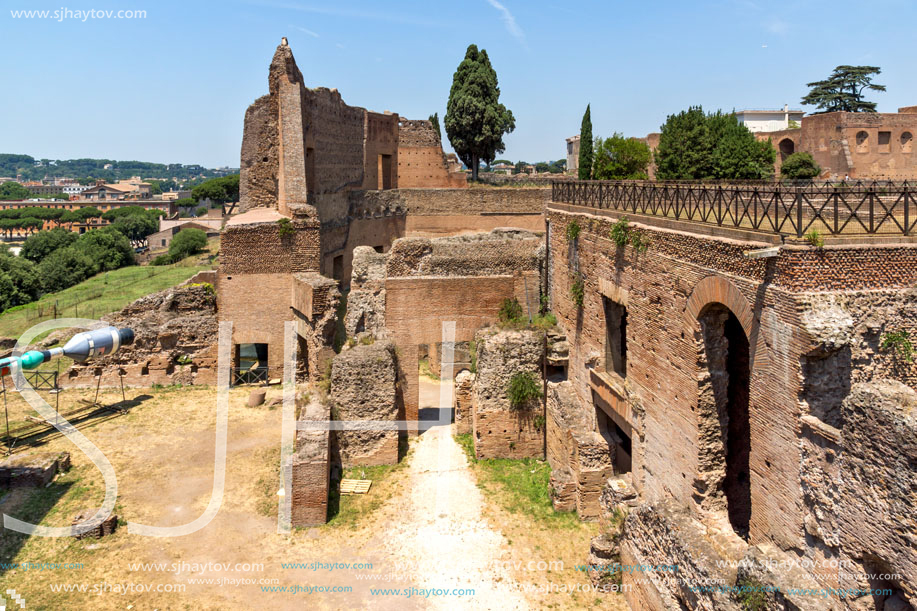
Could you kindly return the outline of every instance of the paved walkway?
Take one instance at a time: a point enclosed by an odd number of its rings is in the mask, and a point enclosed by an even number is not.
[[[513,589],[514,579],[501,563],[510,559],[502,533],[492,528],[482,516],[485,503],[463,451],[453,439],[450,426],[435,426],[422,434],[415,444],[409,467],[404,476],[407,484],[389,502],[404,505],[403,519],[388,525],[386,547],[393,560],[403,566],[414,567],[412,580],[416,588],[457,589],[474,589],[474,596],[440,596],[427,598],[423,607],[434,609],[529,609],[523,594]],[[435,407],[440,401],[441,384],[421,377],[420,407]]]

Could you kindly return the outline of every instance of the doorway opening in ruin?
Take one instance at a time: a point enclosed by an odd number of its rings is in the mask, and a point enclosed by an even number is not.
[[[785,161],[787,157],[795,152],[795,143],[790,138],[785,138],[780,141],[778,146],[781,159],[781,162]]]
[[[598,430],[609,445],[609,451],[616,474],[625,474],[631,472],[632,456],[632,441],[630,436],[607,414],[600,408],[596,406],[596,414]]]
[[[343,255],[338,255],[333,258],[332,265],[332,278],[340,283],[343,279],[344,275],[343,267],[344,259]]]
[[[622,377],[626,377],[626,363],[627,357],[626,338],[627,312],[624,306],[603,296],[603,304],[606,328],[605,355],[606,372],[614,372]]]
[[[699,317],[703,334],[703,355],[710,375],[704,377],[699,389],[699,408],[701,415],[701,443],[707,456],[702,456],[702,464],[708,465],[710,474],[725,473],[711,492],[724,497],[729,521],[736,533],[744,538],[748,536],[751,515],[749,390],[750,374],[749,342],[741,323],[728,308],[720,304],[712,304]]]
[[[392,155],[380,154],[378,158],[378,189],[383,190],[392,189]]]
[[[306,148],[305,164],[306,184],[307,194],[311,194],[315,192],[315,161],[314,148]]]

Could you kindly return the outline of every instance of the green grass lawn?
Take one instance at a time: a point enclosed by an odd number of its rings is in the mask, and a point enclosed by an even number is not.
[[[203,259],[199,254],[184,261],[168,266],[133,266],[99,274],[65,290],[43,296],[40,300],[8,310],[0,316],[0,337],[19,337],[25,330],[41,321],[53,318],[56,304],[57,317],[74,317],[97,318],[119,310],[141,297],[181,283],[200,271],[214,268],[211,263],[199,264]],[[211,253],[217,252],[211,246]]]
[[[479,487],[505,509],[512,513],[528,515],[536,523],[557,528],[578,529],[581,525],[576,513],[556,512],[553,507],[550,492],[550,483],[551,469],[547,461],[529,458],[521,459],[491,459],[479,460],[475,458],[474,442],[471,434],[454,435],[456,441],[465,452],[476,475]]]

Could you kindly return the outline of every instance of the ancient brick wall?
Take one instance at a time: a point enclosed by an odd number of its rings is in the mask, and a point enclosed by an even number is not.
[[[362,189],[393,189],[399,187],[399,118],[397,114],[384,114],[366,111],[364,115],[364,141],[363,145],[364,157],[363,161],[364,173]]]
[[[511,404],[509,388],[512,378],[519,374],[528,374],[541,387],[544,337],[540,330],[500,330],[494,327],[488,327],[476,332],[477,367],[472,394],[472,422],[475,451],[477,459],[544,457],[544,423],[542,398],[533,399],[520,406]]]
[[[761,140],[770,139],[778,153],[775,168],[778,172],[782,161],[780,144],[785,141],[792,142],[792,152],[809,152],[829,177],[837,178],[876,178],[896,180],[912,180],[917,177],[917,159],[913,139],[917,131],[917,114],[900,113],[853,113],[839,112],[805,116],[799,129],[757,133],[756,137]]]
[[[394,344],[389,341],[380,340],[370,345],[358,344],[344,350],[333,359],[329,399],[334,419],[346,422],[364,422],[370,426],[374,423],[390,423],[400,419],[398,379],[398,368]],[[360,465],[398,464],[398,430],[344,430],[334,432],[334,450],[341,465],[345,468]]]
[[[102,375],[101,383],[106,386],[115,386],[119,383],[118,370],[123,371],[125,385],[149,387],[155,384],[167,385],[179,383],[186,385],[199,384],[211,385],[217,382],[217,299],[212,286],[194,286],[187,283],[140,298],[122,310],[103,318],[111,325],[131,328],[135,335],[134,342],[111,357],[97,358],[85,364],[74,363],[60,378],[61,387],[95,386],[97,375]]]
[[[445,160],[439,135],[428,120],[413,120],[401,119],[399,132],[398,153],[398,184],[400,188],[467,188],[466,174],[461,172],[450,172]]]
[[[284,322],[295,319],[290,306],[293,295],[294,273],[317,272],[319,268],[320,238],[317,222],[296,218],[291,224],[293,234],[281,235],[277,222],[244,223],[246,215],[262,213],[253,211],[235,218],[222,232],[218,299],[220,320],[233,322],[233,344],[260,343],[268,344],[268,367],[270,377],[280,377],[283,368]]]
[[[296,527],[309,527],[324,524],[327,520],[328,498],[330,482],[331,447],[329,431],[320,427],[315,429],[298,430],[296,434],[295,449],[292,457],[291,508],[291,526]],[[328,422],[331,418],[330,408],[316,398],[303,408],[298,422]]]
[[[774,259],[747,259],[742,251],[763,247],[740,232],[685,233],[637,215],[629,215],[650,243],[646,252],[615,245],[610,236],[612,214],[573,214],[552,208],[548,210],[552,308],[570,343],[570,379],[581,402],[610,417],[633,441],[632,476],[644,502],[654,503],[671,498],[695,515],[725,520],[726,500],[721,495],[723,448],[715,413],[706,412],[701,399],[709,355],[699,321],[719,303],[731,310],[748,341],[750,375],[748,404],[750,445],[749,466],[751,509],[749,543],[772,543],[780,550],[805,550],[817,557],[819,549],[832,549],[828,559],[846,554],[806,525],[811,516],[855,505],[850,496],[828,509],[820,495],[828,488],[810,483],[802,465],[825,460],[825,436],[832,436],[832,422],[851,383],[883,376],[914,385],[917,366],[881,347],[881,338],[894,329],[917,334],[917,317],[910,289],[917,271],[910,262],[917,248],[910,245],[840,246],[830,248],[786,247]],[[626,308],[626,373],[614,371],[606,343],[609,302]],[[564,229],[575,217],[582,230],[574,246],[568,242]],[[571,290],[577,277],[583,280],[583,308],[574,303]]]
[[[432,189],[428,188],[400,189],[393,191],[366,191],[358,196],[366,201],[364,205],[372,207],[402,208],[409,216],[441,216],[496,214],[542,214],[546,204],[550,201],[551,189],[547,187],[523,187],[514,188]]]

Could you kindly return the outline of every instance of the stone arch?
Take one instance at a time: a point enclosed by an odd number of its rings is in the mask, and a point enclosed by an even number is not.
[[[906,131],[901,134],[900,138],[901,152],[908,153],[912,152],[912,146],[913,136],[911,132]]]
[[[791,138],[787,137],[779,141],[778,145],[778,149],[780,156],[781,162],[785,161],[787,157],[795,152],[795,142]]]
[[[754,315],[753,310],[746,298],[732,282],[722,276],[707,276],[696,285],[687,302],[685,313],[688,325],[692,329],[696,328],[701,313],[705,306],[712,303],[720,303],[727,307],[736,317],[742,326],[748,339],[753,337]]]
[[[864,129],[856,133],[855,140],[856,152],[861,153],[865,153],[869,152],[869,135]]]

